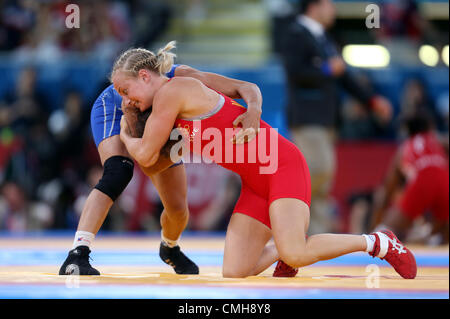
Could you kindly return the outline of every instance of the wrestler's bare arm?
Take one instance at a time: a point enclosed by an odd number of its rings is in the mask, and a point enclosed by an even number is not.
[[[388,171],[382,186],[375,192],[373,212],[371,226],[373,228],[380,224],[385,215],[386,211],[399,188],[402,186],[404,180],[404,176],[400,169],[400,165],[401,149],[399,149],[393,159],[391,163]]]
[[[173,129],[173,126],[181,108],[183,98],[179,91],[176,84],[167,84],[165,88],[161,88],[159,93],[155,97],[151,113],[146,123],[142,138],[136,138],[131,136],[125,116],[121,121],[121,130],[120,137],[130,154],[138,163],[141,167],[149,167],[156,164],[160,156],[160,152],[168,140]]]
[[[147,120],[150,114],[152,109],[150,108],[145,112],[140,112],[139,109],[133,107],[127,106],[122,102],[122,108],[129,132],[132,137],[138,138],[142,138]],[[160,155],[157,160],[152,166],[146,167],[140,165],[141,170],[148,176],[156,174],[163,171],[173,165],[174,163],[169,155],[171,146],[177,141],[168,140],[161,150]]]
[[[238,127],[241,123],[242,129],[235,136],[235,140],[238,144],[251,141],[256,135],[259,130],[262,110],[262,95],[260,89],[256,84],[227,77],[217,74],[209,72],[203,72],[191,67],[184,65],[180,65],[175,70],[175,76],[181,76],[192,77],[197,79],[207,86],[228,96],[234,99],[243,99],[247,105],[247,111],[239,116],[233,121],[233,126]]]

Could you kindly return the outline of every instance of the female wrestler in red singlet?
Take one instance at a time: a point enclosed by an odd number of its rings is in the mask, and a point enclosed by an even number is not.
[[[378,229],[388,227],[396,232],[399,236],[406,237],[416,219],[430,211],[431,215],[432,232],[429,239],[439,240],[442,244],[448,243],[449,215],[449,172],[448,149],[448,138],[442,141],[434,130],[432,118],[425,109],[419,109],[402,117],[402,125],[409,136],[399,147],[396,155],[393,159],[383,185],[378,191],[374,205],[374,211],[372,225],[373,229]],[[396,196],[400,191],[400,196]]]
[[[170,137],[174,127],[185,128],[189,134],[189,150],[239,174],[242,181],[242,192],[228,226],[225,243],[223,273],[224,277],[244,277],[258,274],[280,259],[293,268],[304,266],[352,252],[366,251],[373,256],[386,259],[403,278],[415,278],[417,269],[414,257],[410,251],[400,243],[393,233],[386,231],[365,235],[319,234],[305,238],[309,223],[310,179],[307,164],[298,148],[280,135],[266,123],[261,121],[260,132],[252,142],[241,145],[234,145],[231,138],[233,118],[246,110],[233,100],[207,87],[194,78],[176,78],[170,81],[164,75],[166,69],[172,66],[174,55],[169,51],[175,46],[172,41],[156,55],[149,51],[131,49],[123,53],[115,62],[111,76],[115,89],[122,95],[125,104],[136,107],[143,111],[153,104],[152,112],[146,123],[143,138],[133,138],[129,135],[126,121],[121,122],[121,138],[130,154],[141,165],[150,166],[157,161],[162,147]],[[266,245],[273,235],[275,245]]]

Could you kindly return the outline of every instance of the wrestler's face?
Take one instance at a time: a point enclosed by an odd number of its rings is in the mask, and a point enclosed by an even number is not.
[[[129,76],[120,70],[113,73],[112,80],[115,89],[123,98],[122,104],[129,107],[136,107],[142,112],[149,108],[152,104],[155,91],[152,84],[152,76],[150,71],[141,69],[136,77]]]

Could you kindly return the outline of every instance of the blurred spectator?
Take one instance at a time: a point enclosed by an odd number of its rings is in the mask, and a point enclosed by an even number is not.
[[[45,1],[21,0],[10,0],[3,4],[0,19],[0,50],[15,50],[15,59],[22,61],[53,61],[63,57],[63,53],[75,52],[95,55],[105,59],[112,59],[125,46],[129,45],[131,34],[129,4],[125,1],[88,0],[76,1],[61,0]],[[66,5],[76,3],[80,9],[80,28],[66,28],[66,18],[70,13],[66,11]]]
[[[46,102],[42,94],[40,94],[36,88],[36,70],[32,67],[26,67],[19,73],[14,92],[8,92],[5,97],[3,103],[0,103],[0,128],[7,126],[12,127],[13,131],[27,137],[28,135],[29,128],[33,125],[47,122],[47,117]]]
[[[34,196],[36,187],[42,182],[52,177],[56,174],[54,162],[54,145],[48,132],[46,123],[47,117],[47,112],[45,106],[45,101],[36,89],[36,71],[32,68],[25,68],[19,75],[15,91],[10,93],[5,97],[5,101],[0,109],[0,128],[10,128],[13,134],[20,142],[22,147],[16,150],[14,156],[10,157],[4,169],[4,179],[8,181],[13,181],[19,183],[28,196]]]
[[[22,147],[22,142],[12,131],[9,127],[0,128],[0,184],[2,184],[5,178],[5,172],[7,164],[11,161],[11,157],[15,156],[15,153],[21,150],[23,146]]]
[[[109,60],[113,59],[124,46],[128,45],[131,38],[130,13],[128,4],[124,1],[86,0],[79,3],[81,17],[80,28],[75,28],[69,29],[62,26],[61,28],[60,43],[61,47],[64,52],[77,52],[94,55],[103,59]]]
[[[436,32],[430,22],[422,16],[416,0],[390,0],[390,1],[381,1],[380,22],[380,27],[377,31],[377,35],[380,40],[400,38],[406,38],[412,41],[419,42],[427,42],[436,43],[439,39]]]
[[[60,31],[63,27],[64,20],[61,20],[53,10],[53,6],[62,1],[53,1],[51,2],[41,2],[34,5],[33,8],[35,20],[31,28],[24,33],[23,40],[16,49],[15,59],[26,61],[36,61],[40,62],[45,61],[52,61],[60,57],[60,53],[58,39]]]
[[[24,190],[30,199],[36,200],[36,191],[40,184],[45,182],[55,177],[58,173],[58,166],[54,156],[55,146],[44,124],[37,124],[31,126],[27,137],[17,136],[19,145],[12,156],[10,156],[5,166],[3,180],[18,183]]]
[[[25,192],[17,183],[6,183],[0,187],[0,229],[17,232],[23,232],[33,230],[39,230],[48,229],[53,221],[53,211],[49,206],[43,203],[29,201]]]
[[[36,12],[38,5],[37,1],[29,0],[8,0],[0,2],[0,50],[4,50],[9,51],[19,46],[23,43],[25,35],[30,31],[35,24],[36,16]]]
[[[332,41],[328,37],[326,30],[333,25],[336,17],[336,9],[331,0],[302,0],[299,7],[300,13],[286,31],[284,35],[281,57],[285,68],[288,86],[288,93],[287,118],[292,140],[301,150],[308,164],[311,176],[311,223],[309,228],[310,234],[334,231],[335,222],[329,198],[329,192],[335,169],[334,140],[338,98],[338,84],[342,86],[365,106],[375,112],[385,123],[390,121],[392,108],[389,102],[384,98],[374,94],[368,89],[360,85],[350,73]]]
[[[431,110],[433,109],[432,100],[428,97],[424,86],[422,82],[418,79],[410,79],[406,84],[402,95],[401,104],[401,113],[404,115],[409,115],[415,113],[419,108],[423,108]]]
[[[13,102],[7,104],[7,112],[0,113],[8,116],[2,116],[3,123],[12,128],[22,146],[15,149],[13,156],[9,156],[2,172],[4,181],[19,185],[25,197],[32,201],[38,200],[54,209],[55,215],[49,226],[59,228],[65,228],[73,226],[73,219],[76,218],[73,205],[78,193],[77,188],[85,181],[87,172],[85,156],[86,146],[90,142],[89,127],[89,112],[83,112],[83,102],[79,92],[72,91],[68,92],[63,108],[56,110],[48,117],[44,106],[36,103],[39,99],[34,97],[37,93],[34,86],[35,75],[34,70],[26,69],[19,78],[16,97],[6,99]]]
[[[55,110],[50,116],[48,122],[48,127],[55,140],[57,149],[58,161],[62,166],[59,171],[63,172],[67,168],[75,170],[83,170],[83,166],[84,150],[90,138],[89,121],[90,113],[85,111],[83,100],[80,92],[71,90],[66,93],[63,108]]]
[[[445,130],[445,125],[444,118],[441,114],[437,109],[435,101],[431,98],[424,83],[418,78],[413,78],[408,80],[406,84],[402,93],[400,109],[400,115],[403,116],[411,115],[421,109],[425,109],[432,117],[433,122],[436,129],[441,130]]]
[[[59,195],[54,202],[58,209],[59,218],[58,222],[60,226],[69,227],[76,226],[75,220],[76,216],[74,205],[79,192],[78,188],[86,182],[84,182],[88,177],[88,162],[86,158],[86,153],[87,147],[90,141],[89,128],[89,112],[84,112],[83,101],[81,95],[78,91],[67,91],[63,108],[55,110],[49,118],[48,127],[52,135],[55,142],[55,160],[54,165],[58,174],[52,182],[58,184]]]
[[[171,5],[165,1],[159,0],[155,1],[135,0],[130,2],[130,8],[132,12],[132,25],[133,33],[132,46],[137,47],[143,47],[147,48],[152,47],[153,43],[166,31],[168,27],[173,14]]]

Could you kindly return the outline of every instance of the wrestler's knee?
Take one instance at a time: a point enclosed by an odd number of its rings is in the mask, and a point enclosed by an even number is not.
[[[189,214],[188,205],[186,199],[182,198],[171,202],[168,204],[164,205],[164,211],[168,218],[174,219],[172,218],[182,219],[187,218]]]
[[[104,164],[103,176],[102,177],[94,188],[95,188],[111,198],[112,201],[114,201],[119,197],[126,187],[131,180],[133,175],[134,163],[130,158],[122,156],[112,156],[107,159]]]
[[[307,256],[306,249],[301,247],[287,247],[279,249],[278,250],[280,259],[285,263],[294,268],[297,268],[310,263],[309,260],[310,258]]]

